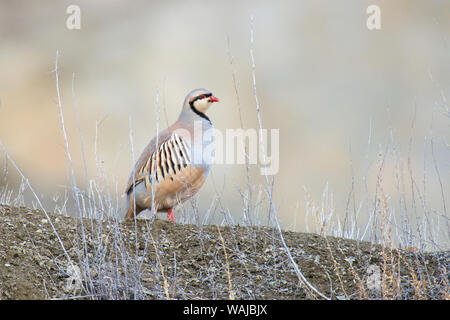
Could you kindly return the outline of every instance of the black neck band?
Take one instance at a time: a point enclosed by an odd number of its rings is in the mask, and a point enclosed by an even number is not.
[[[210,124],[212,124],[211,120],[203,113],[199,111],[195,108],[193,104],[195,100],[191,102],[190,101],[190,106],[192,111],[202,118],[207,120]]]

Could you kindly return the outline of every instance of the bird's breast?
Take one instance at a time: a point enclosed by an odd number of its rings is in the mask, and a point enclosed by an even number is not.
[[[213,163],[214,159],[215,145],[214,132],[214,128],[211,126],[206,129],[207,130],[202,130],[201,133],[194,131],[194,136],[190,145],[191,151],[192,166],[199,166],[207,168]]]

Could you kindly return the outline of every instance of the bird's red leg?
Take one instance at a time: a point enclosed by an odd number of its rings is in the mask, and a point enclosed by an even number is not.
[[[173,222],[175,222],[174,217],[173,210],[171,207],[168,211],[168,218]]]

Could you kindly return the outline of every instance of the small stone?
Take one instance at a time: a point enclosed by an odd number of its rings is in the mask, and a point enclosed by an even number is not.
[[[76,265],[68,265],[66,271],[69,276],[69,277],[65,279],[64,286],[65,291],[67,292],[72,291],[70,292],[78,291],[81,287],[82,281],[80,268]]]

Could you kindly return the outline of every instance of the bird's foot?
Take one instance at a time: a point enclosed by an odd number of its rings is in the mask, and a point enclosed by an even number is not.
[[[173,210],[171,207],[168,211],[168,214],[167,215],[169,219],[173,222],[175,222]]]

